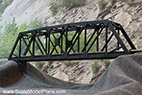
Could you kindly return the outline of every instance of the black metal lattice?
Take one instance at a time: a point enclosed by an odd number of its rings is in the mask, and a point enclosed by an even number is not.
[[[87,22],[73,23],[61,25],[45,27],[37,29],[19,33],[18,37],[16,41],[9,57],[9,60],[22,61],[42,61],[61,60],[73,60],[94,59],[109,59],[119,57],[117,56],[133,53],[136,48],[133,44],[125,31],[121,25],[117,23],[109,21],[110,20],[100,20],[96,21],[91,21]]]

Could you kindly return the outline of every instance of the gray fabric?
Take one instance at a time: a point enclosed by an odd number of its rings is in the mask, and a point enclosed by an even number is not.
[[[95,84],[78,84],[62,81],[47,75],[43,72],[40,71],[29,64],[28,63],[24,71],[20,70],[18,64],[12,61],[0,61],[0,95],[2,95],[2,91],[5,90],[16,90],[14,89],[22,90],[26,90],[30,89],[35,90],[40,90],[44,89],[49,90],[65,90],[66,92],[67,93],[58,94],[58,95],[142,95],[142,55],[138,54],[140,55],[131,55],[123,56],[119,57],[114,61],[112,63],[105,72],[98,80]],[[58,93],[52,93],[48,94],[40,93],[40,95],[57,95],[57,94]],[[16,94],[11,94],[14,95]]]

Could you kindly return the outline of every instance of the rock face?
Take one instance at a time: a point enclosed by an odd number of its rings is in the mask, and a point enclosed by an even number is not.
[[[6,8],[4,12],[0,21],[0,25],[6,26],[5,25],[7,24],[15,18],[15,20],[18,26],[25,22],[27,22],[27,24],[29,24],[36,18],[45,26],[53,25],[58,24],[68,23],[72,22],[76,22],[90,20],[95,20],[97,18],[99,11],[99,7],[98,9],[97,4],[98,0],[85,0],[87,1],[85,5],[85,6],[80,7],[72,9],[73,10],[68,11],[65,13],[60,12],[55,16],[54,17],[49,9],[49,4],[50,0],[14,0],[14,1],[11,5]]]
[[[94,61],[80,61],[82,62],[74,61],[69,61],[67,62],[54,62],[52,63],[46,62],[42,69],[44,71],[49,75],[62,80],[67,81],[78,83],[82,83],[86,84],[90,83],[91,80],[93,76],[93,73],[91,67],[93,63],[92,62]]]
[[[100,11],[98,5],[98,1],[100,0],[86,0],[86,2],[84,6],[74,8],[65,12],[66,13],[61,12],[61,11],[54,16],[52,17],[50,17],[46,19],[44,24],[47,25],[49,25],[62,24],[75,22],[88,21],[96,20]]]
[[[126,3],[122,2],[117,2],[114,4],[108,3],[108,4],[104,10],[100,10],[98,6],[98,1],[96,0],[87,0],[86,5],[82,7],[72,9],[72,10],[67,11],[67,13],[65,15],[61,13],[58,13],[55,17],[55,22],[54,22],[51,24],[68,23],[72,22],[87,21],[99,19],[108,19],[112,21],[120,23],[124,28],[127,33],[132,41],[138,49],[142,49],[142,30],[141,31],[142,24],[142,4],[137,4],[132,6]],[[47,22],[48,24],[48,19]],[[123,38],[122,39],[123,41]]]
[[[117,2],[114,4],[108,3],[108,4],[104,10],[100,10],[98,6],[98,1],[100,0],[86,0],[86,4],[85,5],[80,7],[74,8],[64,13],[60,11],[57,15],[53,16],[51,12],[49,11],[49,7],[48,5],[50,0],[14,0],[14,1],[5,11],[2,16],[2,20],[0,21],[0,25],[4,25],[10,21],[11,21],[14,16],[18,26],[22,23],[27,22],[27,24],[30,24],[36,17],[44,26],[48,26],[52,25],[70,23],[75,22],[86,21],[90,21],[98,19],[107,19],[120,23],[124,28],[131,39],[132,41],[138,49],[142,49],[142,4],[131,6],[123,2]],[[78,63],[74,63],[70,62],[66,63],[62,62],[53,62],[52,65],[49,61],[43,66],[42,70],[46,72],[50,75],[54,77],[58,78],[62,80],[80,83],[90,83],[90,82],[94,83],[94,82],[99,75],[103,73],[100,73],[105,70],[105,66],[101,68],[102,71],[96,75],[93,75],[91,68],[92,63],[93,65],[93,61],[81,61]],[[138,1],[142,1],[142,0],[136,0]]]
[[[141,39],[142,39],[141,35],[142,19],[142,4],[133,5],[133,6],[126,4],[128,3],[121,2],[117,2],[114,4],[108,3],[108,4],[104,10],[100,10],[98,6],[98,1],[100,0],[86,0],[85,6],[77,7],[67,11],[64,13],[60,11],[57,15],[53,16],[49,9],[49,4],[50,0],[14,0],[14,2],[8,7],[6,9],[2,16],[2,20],[0,21],[0,25],[2,25],[4,26],[5,24],[10,22],[14,17],[18,26],[23,23],[26,22],[29,24],[30,23],[36,18],[45,26],[49,26],[52,25],[70,23],[75,22],[86,21],[90,21],[98,19],[108,19],[119,23],[124,26],[124,28],[136,46],[137,48],[142,49],[142,43]],[[133,0],[136,1],[142,1],[142,0]]]
[[[142,34],[141,35],[142,31],[142,28],[141,30],[142,24],[142,4],[137,5],[133,6],[127,4],[123,2],[117,2],[113,5],[111,5],[110,11],[107,15],[106,13],[103,18],[101,18],[102,19],[107,19],[120,23],[124,28],[127,33],[132,41],[138,49],[142,49],[142,36],[141,38]],[[98,17],[100,20],[100,17],[103,15],[101,15]],[[105,10],[107,10],[106,8]]]
[[[84,6],[74,8],[64,13],[60,11],[57,15],[53,16],[49,9],[49,4],[50,0],[14,0],[14,2],[9,6],[8,6],[4,12],[0,21],[0,25],[3,25],[3,30],[4,28],[4,26],[15,18],[16,22],[18,26],[26,21],[28,25],[29,24],[36,18],[45,26],[53,25],[58,24],[62,24],[75,22],[86,21],[90,21],[98,19],[108,19],[119,23],[124,26],[124,28],[136,46],[137,48],[142,49],[142,39],[141,35],[142,19],[142,4],[134,5],[132,6],[127,4],[123,2],[117,2],[114,4],[108,3],[108,4],[104,10],[100,10],[98,6],[98,1],[100,0],[86,0],[86,2]],[[133,0],[136,1],[142,1],[142,0]]]
[[[3,27],[14,19],[12,18],[15,18],[15,20],[18,26],[25,22],[28,24],[29,24],[36,18],[40,20],[41,22],[46,20],[43,18],[49,17],[53,16],[52,15],[50,11],[49,12],[49,8],[48,5],[50,0],[14,0],[12,4],[5,9],[4,13],[3,13],[0,21],[0,25],[3,25]]]

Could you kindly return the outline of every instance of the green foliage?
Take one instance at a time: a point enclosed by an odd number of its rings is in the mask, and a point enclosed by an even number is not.
[[[9,35],[8,33],[6,37],[4,37],[1,47],[0,45],[0,57],[8,57],[12,48],[13,44],[14,44],[15,40],[16,37],[11,33],[9,33]]]
[[[72,65],[79,64],[79,61],[64,61],[63,63],[67,64],[68,65]]]
[[[2,26],[1,24],[0,27],[0,31],[2,27]]]
[[[104,9],[105,8],[107,3],[106,2],[105,0],[100,0],[98,3],[100,9]]]
[[[133,0],[125,0],[123,1],[129,4],[130,5],[134,4],[133,3]],[[122,1],[124,0],[122,0],[120,0]]]
[[[135,1],[134,3],[135,5],[140,4],[142,4],[142,1]]]
[[[14,35],[15,31],[17,31],[18,27],[16,25],[15,19],[14,17],[12,23],[9,23],[9,24],[5,26],[5,31],[7,34],[11,32],[13,32]]]
[[[35,64],[38,69],[42,69],[42,68],[45,63],[37,62],[35,63],[37,64]]]
[[[65,13],[65,9],[61,9],[61,12]]]
[[[93,73],[97,73],[100,69],[101,67],[96,60],[95,62],[94,60],[94,64],[92,64],[92,69]]]
[[[0,44],[0,48],[2,45],[3,35],[4,34],[0,32]],[[1,31],[2,26],[0,24],[0,31]]]
[[[142,1],[138,1],[130,0],[110,0],[112,4],[113,4],[119,1],[124,2],[125,2],[130,5],[133,5],[142,4]]]
[[[61,4],[62,6],[70,9],[75,7],[82,6],[85,2],[85,0],[63,0]]]
[[[0,31],[0,45],[1,47],[2,39],[2,33]]]
[[[19,28],[18,28],[16,24],[15,19],[13,19],[13,21],[5,26],[5,31],[7,31],[1,34],[0,43],[1,41],[0,46],[0,57],[8,57],[8,56],[10,53],[12,48],[19,33],[24,31],[26,30],[33,29],[41,27],[41,25],[38,21],[37,18],[36,18],[31,25],[27,25],[26,23],[21,24]],[[80,36],[80,38],[81,38],[83,39],[79,40],[80,46],[80,50],[78,50],[78,41],[75,42],[74,47],[73,47],[76,52],[78,51],[79,53],[83,53],[81,52],[84,47],[84,42],[85,40],[83,36],[84,36],[83,32]],[[89,48],[90,50],[89,49],[89,53],[96,51],[96,43],[94,43],[92,42],[95,40],[93,39],[91,39],[92,40],[88,43],[88,47],[85,48],[88,50]],[[68,38],[69,42],[71,40],[73,35],[75,35],[76,31],[71,31],[73,32],[68,32]],[[42,53],[38,50],[40,49],[36,46],[35,49],[36,47],[36,55],[40,55]],[[50,36],[52,42],[55,42],[55,39],[52,34],[51,37]],[[50,42],[51,46],[50,44],[50,50],[52,50],[54,48],[52,44]],[[57,51],[59,51],[60,53],[61,50],[59,46],[56,47]],[[58,33],[54,35],[56,36],[54,37],[59,38],[60,34],[59,35]],[[66,48],[65,46],[67,45],[63,44],[63,50],[67,49]],[[64,36],[63,37],[63,41],[65,42],[66,40]],[[93,46],[90,48],[89,47],[92,43],[93,43]],[[53,54],[56,54],[56,52],[54,49]],[[25,48],[23,44],[22,46],[23,50]],[[90,39],[90,35],[89,37],[88,35],[87,39]],[[74,53],[72,49],[71,52],[72,53]],[[40,39],[43,40],[42,36]],[[75,38],[75,40],[77,36],[76,34]],[[18,52],[14,53],[17,54],[18,54]],[[19,49],[18,47],[15,49]],[[70,48],[69,46],[68,51]],[[74,40],[73,41],[74,43]]]
[[[85,0],[61,0],[57,1],[54,0],[50,1],[49,6],[49,8],[53,15],[55,15],[60,9],[62,12],[66,12],[64,11],[70,9],[71,9],[75,7],[81,6],[85,4]],[[65,10],[64,9],[65,7]]]
[[[103,60],[104,63],[107,68],[110,64],[110,61],[105,59],[106,60]]]
[[[21,24],[22,25],[18,28],[20,29],[17,29],[17,33],[23,32],[24,31],[30,28],[29,24],[28,26],[27,23],[25,23]]]
[[[52,13],[54,15],[57,13],[58,9],[58,8],[57,4],[53,1],[52,0],[49,4],[49,9]]]
[[[52,61],[48,61],[49,64],[52,64],[54,62]]]
[[[36,17],[35,19],[32,23],[30,27],[30,29],[33,29],[40,28],[42,25],[38,20]]]
[[[79,45],[80,43],[79,48],[80,46],[79,53],[83,53],[81,51],[83,50],[84,46],[85,36],[84,38],[84,33],[81,33],[79,37],[80,38],[82,39],[80,40],[79,41]],[[94,43],[93,44],[94,39],[94,38],[90,40],[92,41],[89,42],[87,47],[86,48],[87,51],[89,49],[89,45],[90,47],[92,43],[93,43],[92,47],[90,48],[89,53],[91,53],[95,51],[96,51],[96,43]],[[71,48],[70,54],[71,53],[75,53],[72,51],[74,50],[76,52],[78,51],[78,41],[76,41],[73,47],[73,50]],[[74,34],[75,36],[76,31],[70,31],[72,32],[68,32],[67,36],[68,34],[68,40],[71,41],[73,36]],[[61,36],[63,37],[63,42],[62,47],[64,51],[66,48],[66,44],[65,43],[66,39],[65,36]],[[52,42],[55,42],[55,39],[52,34],[50,37],[50,38]],[[56,48],[58,52],[61,52],[61,50],[59,46],[56,47]],[[53,35],[56,36],[54,37],[59,38],[60,34],[58,33]],[[50,47],[51,51],[49,52],[51,52],[53,48],[54,48],[52,44],[50,42]],[[92,33],[89,33],[91,34],[87,36],[86,39],[89,40],[91,36]],[[72,42],[73,43],[77,37],[77,35],[76,35]],[[54,49],[53,54],[57,54],[55,50]],[[70,47],[66,50],[68,51],[70,48]],[[61,43],[60,44],[61,46]]]
[[[31,25],[27,25],[27,23],[25,23],[21,24],[19,28],[18,28],[16,24],[15,19],[13,19],[13,21],[5,26],[5,32],[0,34],[0,57],[8,57],[14,44],[17,37],[19,33],[25,31],[26,30],[33,29],[41,27],[41,25],[36,18]]]
[[[8,57],[12,48],[12,46],[13,46],[15,41],[18,34],[17,29],[18,31],[18,28],[16,24],[15,19],[13,19],[13,21],[5,26],[5,32],[1,34],[3,35],[1,40],[0,51],[0,57]]]
[[[112,4],[116,3],[118,1],[116,0],[110,0]]]

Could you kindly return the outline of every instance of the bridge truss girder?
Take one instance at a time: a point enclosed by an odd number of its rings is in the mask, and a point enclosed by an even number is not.
[[[65,24],[63,25],[50,26],[37,29],[23,32],[19,33],[18,37],[16,41],[9,57],[9,60],[22,61],[43,61],[64,60],[73,60],[94,59],[110,59],[115,58],[121,55],[124,55],[133,53],[137,49],[136,48],[121,25],[117,23],[107,20],[100,20],[96,21],[92,21],[76,23]]]

